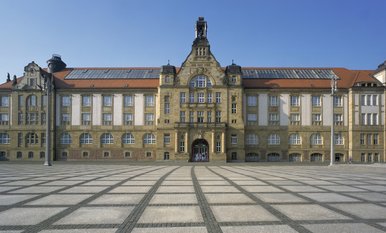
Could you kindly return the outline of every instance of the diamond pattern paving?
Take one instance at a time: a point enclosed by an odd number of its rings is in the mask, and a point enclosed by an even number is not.
[[[63,163],[57,162],[50,168],[37,164],[14,164],[4,163],[0,164],[0,232],[87,233],[105,233],[120,232],[149,233],[253,233],[292,233],[296,232],[307,233],[361,232],[371,233],[386,232],[386,165],[336,165],[332,167],[322,166],[267,166],[256,164],[177,163],[134,163],[130,164],[96,163]]]

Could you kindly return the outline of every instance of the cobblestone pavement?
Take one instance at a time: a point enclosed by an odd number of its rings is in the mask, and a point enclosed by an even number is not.
[[[22,164],[0,163],[0,232],[33,232],[74,233],[81,232],[104,233],[116,232],[151,233],[201,233],[205,232],[246,233],[267,232],[271,233],[296,232],[324,232],[333,233],[352,232],[365,233],[386,232],[386,165],[339,165],[331,167],[325,166],[256,166],[248,164],[170,164],[158,163],[144,164],[58,163],[51,167],[46,167],[39,164]]]

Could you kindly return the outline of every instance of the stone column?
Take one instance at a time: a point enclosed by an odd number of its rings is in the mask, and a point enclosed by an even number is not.
[[[226,133],[222,132],[221,139],[221,152],[224,153],[225,151],[225,147],[224,149],[225,145],[225,134]]]
[[[174,146],[176,154],[178,151],[178,145],[179,147],[178,141],[179,137],[178,139],[178,133],[179,132],[175,131],[175,148]]]
[[[185,151],[187,154],[188,150],[188,145],[189,147],[188,142],[188,134],[189,133],[185,132]]]
[[[215,134],[213,131],[211,134],[211,148],[210,146],[211,150],[211,153],[214,153],[215,143]]]

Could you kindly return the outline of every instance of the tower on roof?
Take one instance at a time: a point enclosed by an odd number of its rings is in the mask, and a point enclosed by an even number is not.
[[[207,23],[204,19],[204,17],[199,17],[196,23],[195,34],[195,38],[202,39],[206,38],[207,36]]]
[[[196,56],[203,57],[208,56],[210,52],[210,48],[208,39],[207,38],[207,27],[208,29],[207,23],[204,19],[204,17],[199,17],[197,21],[196,20],[195,35],[195,39],[192,46],[195,51],[196,55]]]

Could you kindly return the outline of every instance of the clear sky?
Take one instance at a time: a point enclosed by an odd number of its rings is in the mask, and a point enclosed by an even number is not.
[[[42,67],[46,67],[46,62],[53,53],[60,54],[69,67],[158,67],[168,62],[179,67],[189,53],[194,36],[194,27],[198,16],[204,16],[208,23],[208,35],[212,52],[223,67],[230,64],[233,60],[241,66],[273,67],[345,67],[351,69],[376,69],[379,64],[386,60],[386,0],[220,0],[72,0],[0,0],[0,83],[4,82],[7,74],[22,76],[24,67],[33,60]]]

